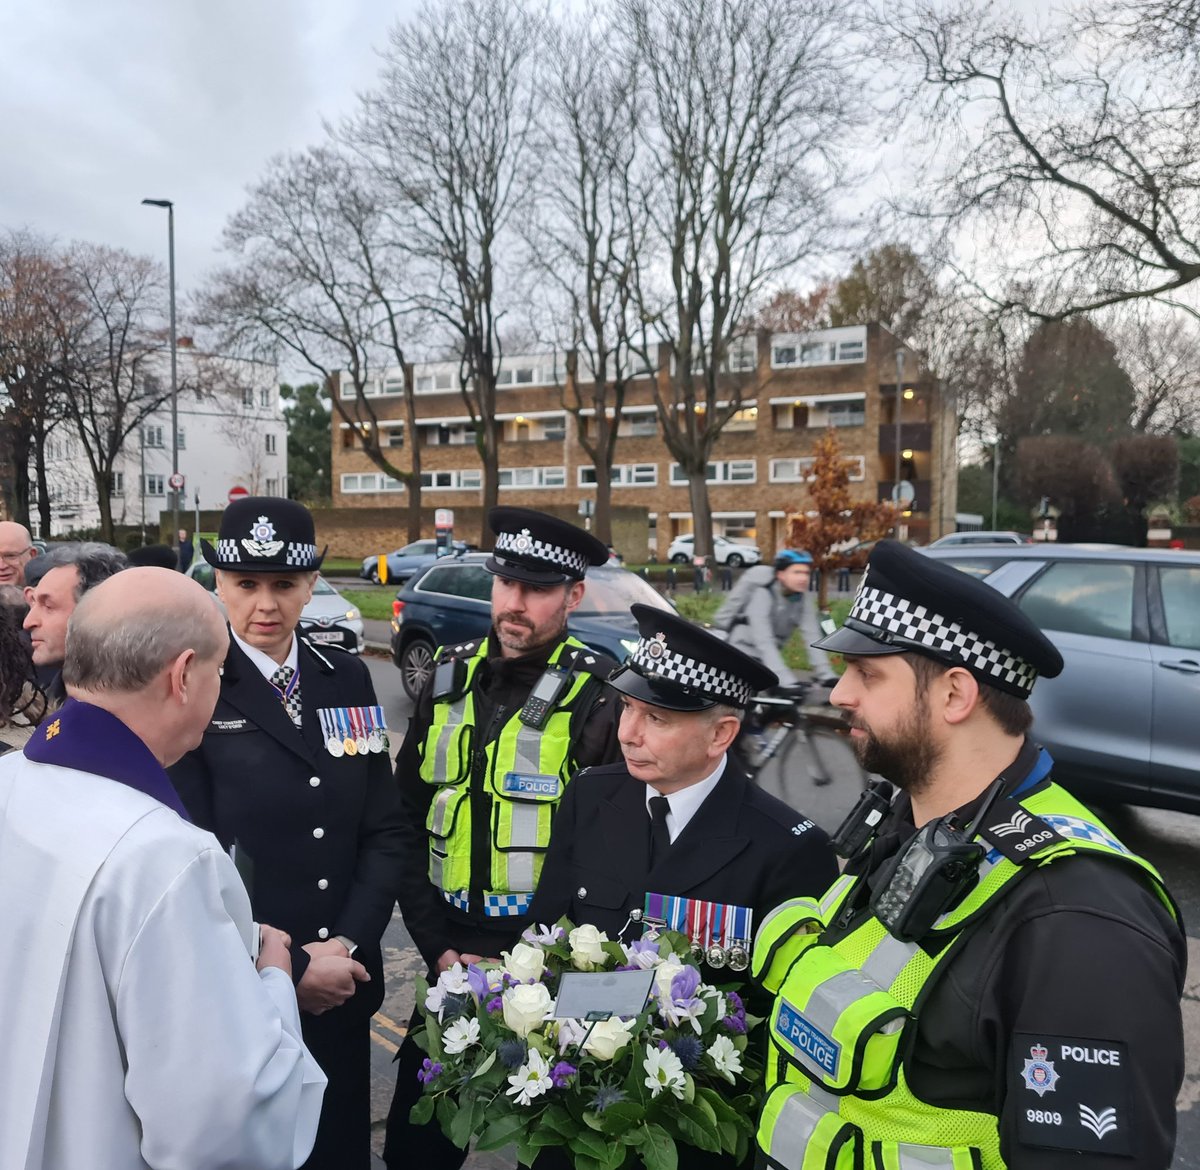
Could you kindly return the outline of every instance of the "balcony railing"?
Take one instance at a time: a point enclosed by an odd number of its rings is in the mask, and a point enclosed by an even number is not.
[[[932,446],[932,425],[928,422],[902,422],[900,428],[900,441],[899,446],[903,449],[925,452],[930,451]],[[894,424],[884,423],[879,426],[879,437],[878,452],[882,455],[894,454],[897,447],[896,428]]]

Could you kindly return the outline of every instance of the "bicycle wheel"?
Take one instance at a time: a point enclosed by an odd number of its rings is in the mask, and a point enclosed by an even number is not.
[[[760,785],[831,833],[839,826],[855,805],[866,784],[866,777],[847,738],[830,730],[795,728],[771,769],[764,768],[758,777]],[[828,778],[824,785],[814,782],[818,776]]]

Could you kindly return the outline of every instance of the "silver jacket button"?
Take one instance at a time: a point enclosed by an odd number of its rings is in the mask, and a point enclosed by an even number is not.
[[[586,898],[588,892],[586,888],[582,886],[578,888],[576,896],[577,898],[582,899]]]

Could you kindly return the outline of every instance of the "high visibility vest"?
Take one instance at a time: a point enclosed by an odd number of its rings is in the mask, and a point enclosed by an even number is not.
[[[903,1058],[908,1034],[918,1021],[914,1006],[958,949],[952,937],[990,911],[1026,872],[1077,854],[1097,853],[1127,864],[1145,876],[1173,915],[1179,915],[1155,868],[1123,846],[1091,812],[1053,782],[1018,802],[1053,827],[1062,839],[1018,865],[992,849],[980,866],[978,883],[956,906],[942,915],[922,942],[933,949],[895,939],[873,914],[839,940],[827,944],[821,936],[862,878],[843,874],[822,899],[797,898],[773,910],[761,923],[754,944],[754,974],[776,997],[770,1018],[766,1100],[758,1131],[758,1144],[772,1166],[784,1170],[852,1170],[863,1165],[888,1170],[941,1167],[951,1170],[1004,1170],[996,1115],[931,1105],[916,1096],[907,1083]]]
[[[420,750],[420,779],[437,787],[428,812],[430,881],[450,899],[461,906],[470,886],[472,837],[475,832],[490,834],[489,887],[482,892],[489,913],[510,895],[529,895],[535,890],[549,842],[553,814],[575,765],[570,753],[572,716],[597,693],[598,679],[586,669],[593,652],[570,636],[557,646],[547,662],[572,671],[571,681],[540,729],[528,727],[514,711],[492,743],[478,744],[486,729],[476,728],[473,682],[488,653],[486,639],[477,644],[467,659],[464,689],[459,697],[435,702],[432,721]],[[471,778],[476,769],[492,801],[491,825],[472,825]]]

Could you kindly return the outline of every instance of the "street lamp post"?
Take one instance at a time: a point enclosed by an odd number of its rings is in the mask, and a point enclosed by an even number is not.
[[[174,206],[172,201],[160,199],[143,199],[141,204],[167,208],[168,214],[170,344],[170,364],[171,386],[170,403],[172,467],[172,482],[177,485],[179,469],[178,424],[177,366],[174,232]],[[178,540],[179,524],[179,502],[180,492],[178,486],[172,486],[171,491],[173,519],[172,541]]]
[[[998,484],[1000,453],[1000,439],[998,435],[993,444],[994,451],[993,456],[992,497],[992,530],[996,531],[998,527]]]
[[[898,347],[895,352],[896,369],[895,416],[895,464],[893,500],[902,504],[900,489],[902,450],[902,425],[901,416],[903,397],[903,380],[905,360],[905,354],[903,348]]]

